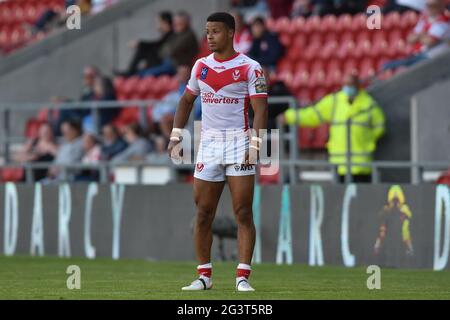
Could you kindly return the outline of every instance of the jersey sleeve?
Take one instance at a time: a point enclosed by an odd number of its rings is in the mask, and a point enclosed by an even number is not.
[[[249,69],[248,80],[248,93],[250,98],[262,98],[267,97],[267,85],[265,76],[261,67],[258,63],[254,63]]]
[[[445,22],[439,22],[432,24],[428,32],[428,34],[437,40],[443,40],[448,38],[449,34],[449,24]]]
[[[192,69],[190,78],[187,85],[186,86],[186,90],[190,92],[192,94],[196,96],[198,96],[200,93],[200,88],[198,82],[197,76],[198,60],[194,65]]]

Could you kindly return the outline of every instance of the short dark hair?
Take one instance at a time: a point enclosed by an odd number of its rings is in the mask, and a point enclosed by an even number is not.
[[[159,15],[160,19],[165,22],[171,26],[172,26],[172,21],[173,21],[172,17],[172,13],[168,11],[163,11],[159,13]]]
[[[217,12],[212,14],[207,18],[207,22],[221,22],[225,24],[229,29],[235,30],[235,22],[234,17],[230,14],[226,12]]]
[[[264,26],[265,26],[265,19],[263,17],[259,16],[255,18],[254,18],[252,22],[252,24],[260,24]]]
[[[77,131],[78,135],[81,135],[82,133],[82,125],[80,120],[74,118],[72,119],[68,119],[64,121],[63,122],[62,124],[66,123],[68,125],[73,129],[76,131]]]

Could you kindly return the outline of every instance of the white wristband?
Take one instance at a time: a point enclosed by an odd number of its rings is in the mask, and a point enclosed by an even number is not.
[[[175,133],[182,134],[182,129],[180,128],[173,128],[172,131],[172,133]]]
[[[262,143],[263,139],[256,136],[254,136],[250,139],[253,141],[257,141],[260,145]]]

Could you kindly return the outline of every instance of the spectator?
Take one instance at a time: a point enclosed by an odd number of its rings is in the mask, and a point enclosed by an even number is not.
[[[47,123],[43,123],[39,128],[38,137],[34,139],[29,140],[18,154],[15,160],[21,163],[30,162],[52,162],[57,152],[57,147],[51,126]],[[45,178],[47,175],[47,169],[33,169],[34,181],[38,181]]]
[[[385,6],[384,7],[382,11],[385,14],[395,11],[400,12],[398,13],[403,13],[409,10],[413,10],[417,12],[422,12],[425,8],[425,0],[389,0]]]
[[[65,0],[64,4],[65,4],[64,8],[57,10],[53,8],[44,11],[34,24],[31,30],[32,33],[40,36],[50,31],[56,27],[60,27],[65,25],[68,16],[67,13],[67,8],[73,5],[77,5],[80,7],[80,11],[82,15],[86,15],[90,13],[91,9],[91,0]]]
[[[253,38],[253,42],[251,48],[249,52],[249,56],[259,62],[263,66],[269,67],[270,71],[274,70],[278,61],[283,55],[284,49],[278,38],[277,34],[269,32],[266,27],[264,19],[260,17],[256,17],[253,21],[251,25],[251,29]]]
[[[174,17],[174,28],[175,36],[171,38],[169,42],[161,48],[160,54],[162,59],[162,63],[156,66],[146,69],[139,73],[142,77],[149,76],[157,76],[165,74],[175,75],[177,66],[182,65],[191,65],[198,52],[198,42],[195,34],[190,25],[190,16],[185,11],[179,11]]]
[[[242,15],[238,11],[234,11],[232,14],[235,20],[235,24],[234,45],[234,49],[238,52],[245,54],[247,54],[250,49],[252,42],[251,34],[248,28],[245,24]]]
[[[83,123],[83,130],[97,133],[97,126],[101,127],[106,124],[109,123],[116,117],[120,110],[119,108],[107,107],[98,109],[98,117],[99,115],[98,123],[94,123],[95,116],[94,115],[95,110],[91,110],[90,114],[84,118]],[[112,101],[116,99],[115,92],[112,82],[109,78],[102,76],[97,76],[94,82],[93,90],[93,94],[90,101]]]
[[[160,39],[156,41],[138,41],[140,42],[132,41],[129,45],[130,47],[135,49],[134,55],[126,72],[114,72],[118,75],[129,76],[136,74],[141,70],[150,68],[160,64],[164,61],[161,52],[168,51],[163,47],[170,44],[170,39],[172,39],[174,35],[172,23],[172,14],[167,11],[159,12],[157,19],[157,29],[160,34]]]
[[[102,129],[102,139],[103,141],[101,149],[101,159],[108,161],[112,159],[116,155],[123,151],[127,148],[127,144],[120,136],[118,131],[116,127],[111,124],[105,124]]]
[[[352,74],[345,77],[343,87],[341,91],[327,95],[316,104],[299,110],[289,109],[284,113],[284,121],[291,126],[295,124],[307,127],[317,127],[325,123],[330,123],[330,136],[327,145],[330,162],[337,165],[339,178],[344,183],[347,173],[352,176],[352,182],[371,182],[371,168],[363,165],[372,162],[372,156],[379,138],[384,134],[385,128],[383,111],[366,91],[360,87],[360,81],[357,76]],[[348,173],[347,164],[352,169]]]
[[[310,0],[295,0],[293,4],[292,11],[290,15],[291,18],[299,17],[303,17],[306,18],[311,16],[313,12],[313,5]]]
[[[449,48],[450,32],[450,18],[446,13],[445,4],[443,0],[426,0],[426,8],[427,8],[420,18],[412,33],[408,36],[408,43],[413,45],[413,54],[405,58],[388,62],[383,66],[382,71],[393,69],[404,66],[408,67],[416,63],[426,59],[433,58],[444,52]]]
[[[190,76],[190,67],[187,65],[182,65],[177,68],[177,75],[176,75],[179,85],[177,89],[169,93],[158,102],[154,106],[152,110],[152,115],[153,125],[154,131],[158,134],[162,134],[164,138],[168,141],[170,134],[172,130],[173,119],[179,100],[183,94]],[[200,99],[197,99],[195,104],[200,103]]]
[[[79,122],[72,120],[68,120],[63,122],[61,126],[61,130],[63,137],[63,143],[59,146],[54,162],[55,166],[51,167],[49,171],[49,178],[59,180],[63,178],[63,171],[56,165],[66,165],[75,164],[79,163],[82,159],[84,151],[83,150],[83,143],[81,126]]]
[[[101,148],[95,135],[90,133],[86,133],[83,138],[83,143],[84,155],[82,159],[82,164],[98,164],[101,158]],[[79,173],[75,179],[77,181],[99,181],[99,171],[94,169],[83,169],[80,174]]]
[[[150,150],[150,147],[148,142],[143,136],[140,126],[137,124],[131,124],[126,128],[125,133],[125,138],[129,146],[123,151],[112,158],[111,163],[122,163],[132,161],[144,161],[145,157]]]
[[[94,66],[88,65],[83,70],[83,83],[82,92],[80,97],[80,101],[84,102],[93,100],[95,95],[94,90],[95,81],[97,77],[99,77],[100,71]],[[60,130],[62,127],[62,123],[66,121],[71,120],[82,122],[85,116],[89,115],[89,110],[81,108],[75,108],[73,109],[63,109],[59,112],[59,116],[56,122],[56,131],[55,131],[58,136],[61,134]]]

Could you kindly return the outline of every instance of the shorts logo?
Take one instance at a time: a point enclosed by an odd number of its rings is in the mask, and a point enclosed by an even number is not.
[[[197,163],[196,165],[196,169],[199,173],[200,172],[203,170],[204,166],[204,164],[202,163]]]
[[[240,70],[236,69],[235,69],[232,74],[232,76],[235,82],[236,81],[240,78]]]
[[[237,163],[234,167],[234,168],[236,172],[243,171],[251,170],[253,169],[253,165],[249,164],[243,164],[239,165]]]
[[[201,71],[200,80],[202,80],[206,79],[209,68],[207,67],[203,67]]]

